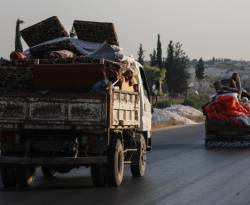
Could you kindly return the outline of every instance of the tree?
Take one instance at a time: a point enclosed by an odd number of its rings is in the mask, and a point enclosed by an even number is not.
[[[155,66],[157,63],[156,50],[154,49],[152,54],[150,54],[150,64],[151,66]]]
[[[179,93],[184,94],[186,95],[188,90],[188,80],[190,76],[188,72],[189,59],[185,52],[182,48],[182,44],[178,42],[175,45],[174,60],[175,58],[175,72],[176,76],[175,92]]]
[[[156,58],[158,67],[162,69],[163,68],[162,55],[162,47],[160,39],[160,34],[158,34],[157,43],[157,49]]]
[[[140,45],[137,55],[138,53],[138,59],[137,60],[139,63],[143,65],[144,63],[144,57],[145,49],[144,51],[141,43]]]
[[[174,45],[172,41],[171,40],[168,46],[167,53],[167,57],[166,61],[165,66],[167,73],[166,77],[166,81],[169,93],[173,93],[174,91],[175,81],[174,76],[175,72],[174,63]]]
[[[183,50],[182,47],[182,43],[181,45],[178,41],[175,45],[171,40],[168,46],[168,47],[166,64],[165,64],[167,72],[167,79],[166,77],[169,94],[172,96],[174,96],[179,93],[182,94],[186,94],[188,89],[188,82],[189,74],[187,70],[189,64],[189,60],[186,54]]]
[[[196,65],[195,71],[196,77],[199,81],[203,80],[205,77],[204,70],[205,72],[204,62],[202,58],[201,57]]]
[[[16,27],[15,40],[15,51],[18,52],[23,52],[23,49],[21,40],[20,25],[25,22],[20,19],[17,19],[16,23]]]
[[[150,91],[153,96],[155,96],[157,102],[157,96],[161,95],[162,93],[162,84],[165,78],[166,72],[164,69],[159,69],[158,67],[154,67],[147,65],[145,65],[144,68],[146,73],[149,86]]]
[[[202,58],[201,57],[196,65],[195,70],[195,74],[197,79],[199,83],[199,90],[200,92],[202,80],[205,78],[204,70],[205,71],[204,63]]]

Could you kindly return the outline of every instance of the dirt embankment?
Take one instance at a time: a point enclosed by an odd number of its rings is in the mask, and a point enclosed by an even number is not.
[[[154,111],[152,117],[152,125],[154,129],[156,128],[160,128],[172,126],[181,125],[190,125],[200,123],[204,121],[204,117],[202,112],[194,108],[188,106],[178,105],[174,105],[174,106],[163,109],[154,109]]]

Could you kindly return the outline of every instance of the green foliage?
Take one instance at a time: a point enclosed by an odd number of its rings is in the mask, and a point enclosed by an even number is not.
[[[188,98],[186,98],[183,104],[184,105],[190,106],[200,110],[202,109],[202,105],[203,107],[207,102],[211,101],[210,100],[209,96],[204,94],[203,95],[199,95],[191,94],[193,95],[189,95]]]
[[[165,100],[160,101],[157,103],[156,103],[155,107],[159,109],[163,109],[167,107],[170,107],[172,104],[170,100],[169,99],[165,99]]]
[[[165,64],[167,72],[168,72],[166,77],[167,83],[167,85],[169,93],[173,93],[174,92],[174,88],[175,80],[172,76],[176,75],[175,74],[174,61],[175,63],[174,56],[174,45],[172,41],[171,40],[168,46],[167,53],[167,55],[166,64]]]
[[[155,108],[157,108],[161,109],[175,105],[179,105],[180,104],[193,107],[200,110],[202,109],[202,105],[203,106],[210,101],[210,100],[209,96],[204,94],[202,95],[190,94],[187,98],[183,97],[173,97],[175,98],[167,97],[160,97],[158,98],[158,102],[155,104],[154,105]]]
[[[156,59],[157,63],[156,63],[158,67],[162,69],[163,68],[162,55],[162,47],[160,39],[160,35],[158,34],[157,44],[157,48]]]
[[[159,109],[161,109],[172,106],[172,105],[183,104],[184,100],[184,98],[163,98],[165,99],[161,99],[156,103],[155,107]]]
[[[153,67],[148,65],[145,65],[144,68],[146,73],[149,86],[149,88],[151,91],[152,93],[152,89],[153,85],[157,85],[156,86],[157,87],[158,87],[157,84],[158,85],[162,83],[164,81],[166,73],[166,71],[158,68],[157,67]],[[160,90],[160,88],[157,89]]]
[[[154,49],[152,54],[150,54],[150,64],[151,66],[155,66],[157,63],[157,61],[156,50]]]
[[[137,55],[138,53],[138,57],[137,61],[141,64],[143,65],[144,63],[144,53],[145,51],[143,49],[142,44],[140,44],[139,49]]]
[[[204,72],[205,70],[204,63],[202,58],[201,57],[196,65],[195,71],[196,77],[199,81],[203,80],[205,77]]]
[[[179,93],[184,95],[187,91],[188,87],[188,82],[189,74],[187,70],[189,64],[189,60],[188,57],[182,48],[182,44],[178,42],[174,44],[172,41],[169,42],[167,53],[168,53],[166,62],[167,78],[167,83],[168,89],[170,96],[174,96]]]
[[[21,40],[20,25],[25,22],[19,19],[18,18],[16,22],[16,26],[15,41],[15,51],[18,52],[23,52],[23,49]]]

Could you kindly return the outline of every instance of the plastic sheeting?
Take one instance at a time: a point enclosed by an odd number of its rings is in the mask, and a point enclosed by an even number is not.
[[[99,59],[103,58],[105,59],[114,61],[115,60],[121,60],[124,56],[120,47],[116,46],[109,45],[109,44],[105,42],[103,43],[90,42],[77,39],[78,38],[62,37],[64,38],[59,38],[42,43],[36,46],[32,47],[26,51],[25,50],[25,54],[30,54],[35,56],[38,54],[45,53],[51,51],[60,50],[64,49],[67,50],[67,49],[77,53],[78,55],[82,55],[91,57]]]

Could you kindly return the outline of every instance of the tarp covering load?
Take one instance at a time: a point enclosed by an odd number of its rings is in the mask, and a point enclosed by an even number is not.
[[[227,122],[240,127],[250,126],[250,107],[248,103],[244,103],[238,100],[237,95],[232,93],[230,94],[218,95],[214,101],[208,104],[205,108],[205,112],[207,116],[208,120],[219,120]]]
[[[34,58],[39,58],[41,59],[46,58],[49,52],[53,51],[66,50],[73,52],[75,56],[79,56],[83,55],[84,56],[93,57],[97,59],[101,59],[102,58],[114,61],[123,59],[123,55],[120,48],[116,46],[112,46],[108,44],[105,42],[103,43],[99,43],[83,41],[78,39],[67,37],[63,37],[65,38],[60,38],[49,41],[35,46],[26,51],[26,55],[30,55]]]

